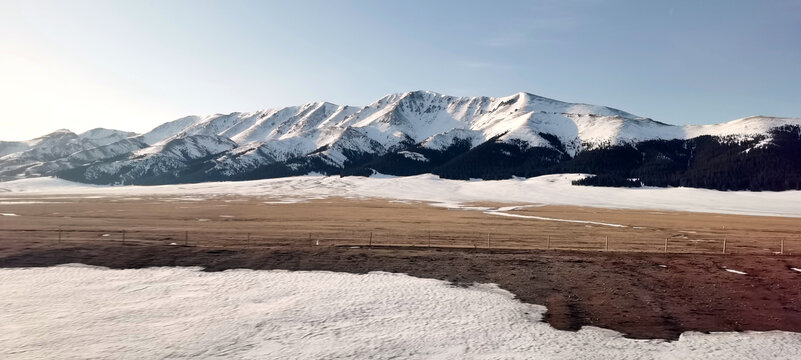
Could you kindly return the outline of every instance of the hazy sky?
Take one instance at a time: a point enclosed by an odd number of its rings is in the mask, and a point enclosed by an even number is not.
[[[338,104],[365,105],[388,93],[422,89],[460,96],[504,96],[523,91],[561,100],[611,106],[660,121],[677,124],[722,122],[751,115],[801,116],[801,1],[564,1],[280,1],[159,1],[0,0],[0,140],[28,139],[63,127],[79,132],[98,126],[143,132],[163,122],[187,115],[247,111],[326,100]]]

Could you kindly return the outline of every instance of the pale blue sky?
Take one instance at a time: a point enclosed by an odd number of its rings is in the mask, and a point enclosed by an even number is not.
[[[255,110],[324,100],[340,104],[365,105],[388,93],[422,89],[460,96],[503,96],[523,91],[561,100],[611,106],[668,123],[681,124],[722,122],[751,115],[801,116],[801,1],[413,1],[93,1],[16,1],[0,0],[0,140],[18,140],[34,137],[59,128],[81,131],[100,126],[141,132],[183,115]]]

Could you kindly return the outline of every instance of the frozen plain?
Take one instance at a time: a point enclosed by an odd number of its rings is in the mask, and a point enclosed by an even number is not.
[[[471,209],[468,204],[482,202],[525,204],[564,205],[616,208],[662,210],[768,216],[801,217],[801,191],[766,192],[724,191],[690,188],[604,188],[572,185],[571,181],[586,176],[579,174],[565,174],[549,175],[526,179],[515,179],[491,181],[466,181],[441,179],[434,174],[404,177],[378,176],[368,177],[346,177],[314,175],[238,182],[216,182],[154,186],[101,186],[82,184],[51,178],[37,178],[0,182],[0,196],[25,196],[40,197],[52,195],[84,197],[121,196],[182,196],[187,200],[223,196],[252,196],[292,202],[331,197],[362,198],[378,198],[428,202],[436,206]],[[491,208],[473,208],[473,210],[487,211]]]
[[[157,359],[161,358],[292,359],[326,358],[485,359],[794,359],[801,347],[801,334],[777,331],[760,333],[685,333],[675,342],[627,339],[612,331],[588,326],[577,332],[559,331],[540,321],[546,307],[518,302],[511,294],[493,285],[455,286],[442,281],[387,273],[351,274],[343,273],[234,270],[207,273],[195,268],[153,268],[130,270],[116,270],[78,265],[67,265],[45,268],[1,269],[0,279],[0,357],[7,359],[79,358]]]

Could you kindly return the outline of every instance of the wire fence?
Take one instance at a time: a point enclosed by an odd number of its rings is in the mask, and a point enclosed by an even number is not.
[[[149,229],[110,230],[63,228],[59,229],[0,229],[0,240],[42,244],[116,244],[150,246],[184,246],[246,248],[292,246],[396,247],[531,250],[568,250],[667,253],[788,255],[801,253],[801,237],[795,234],[747,235],[711,236],[707,234],[691,235],[683,234],[664,237],[644,236],[626,233],[604,232],[570,234],[537,232],[528,234],[510,233],[499,231],[487,233],[421,230],[400,232],[383,229],[344,231],[327,231],[305,232],[299,230],[254,232],[234,231],[197,231],[182,229],[155,230]]]

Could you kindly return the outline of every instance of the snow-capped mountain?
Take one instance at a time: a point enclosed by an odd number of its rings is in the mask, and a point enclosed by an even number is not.
[[[648,141],[690,140],[709,135],[728,143],[745,144],[751,147],[770,145],[774,129],[786,126],[801,126],[800,118],[751,117],[713,125],[673,126],[608,107],[564,102],[525,93],[502,97],[455,97],[427,91],[415,91],[385,96],[364,107],[344,106],[323,102],[253,112],[184,117],[161,125],[142,135],[106,129],[95,129],[79,135],[63,130],[24,142],[0,142],[0,178],[57,175],[84,181],[104,183],[155,183],[282,176],[301,174],[312,171],[333,174],[362,173],[368,169],[393,172],[393,166],[406,169],[398,173],[433,171],[457,167],[483,167],[484,160],[498,156],[497,161],[489,161],[487,166],[520,166],[521,161],[550,173],[556,164],[577,159],[595,151],[628,146],[633,147]]]
[[[0,153],[5,153],[0,159],[0,177],[12,175],[25,175],[36,176],[44,174],[30,170],[53,162],[59,162],[86,151],[105,152],[104,148],[120,142],[125,142],[136,133],[115,130],[96,128],[80,134],[76,134],[66,129],[62,129],[35,139],[21,142],[8,142],[0,144]],[[95,155],[86,160],[92,161],[102,159]],[[6,151],[14,148],[18,151]]]

